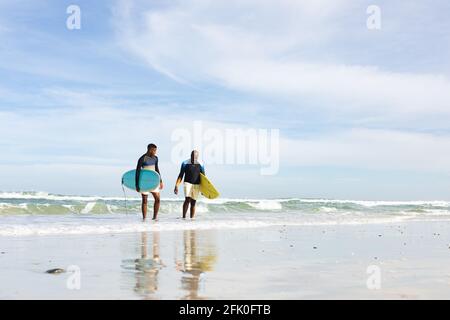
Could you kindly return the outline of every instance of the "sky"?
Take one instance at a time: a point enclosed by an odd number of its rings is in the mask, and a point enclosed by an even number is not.
[[[209,176],[225,198],[284,198],[289,197],[385,200],[450,200],[450,19],[450,2],[443,0],[426,1],[262,0],[242,0],[64,1],[58,0],[0,1],[0,191],[41,191],[59,194],[97,195],[121,195],[120,176],[133,168],[149,142],[157,144],[161,171],[165,186],[161,197],[171,197],[181,161],[193,147],[200,150]],[[215,161],[211,155],[212,148],[230,156],[226,132],[252,130],[269,133],[278,132],[276,143],[249,143],[259,151],[257,161]],[[270,174],[262,174],[264,147],[272,153],[277,170]],[[80,29],[68,29],[69,5],[80,7]],[[373,13],[367,8],[375,4],[380,10],[380,29],[369,29],[366,23]],[[203,131],[195,138],[194,130],[199,124]],[[181,145],[182,152],[175,158],[174,153]]]

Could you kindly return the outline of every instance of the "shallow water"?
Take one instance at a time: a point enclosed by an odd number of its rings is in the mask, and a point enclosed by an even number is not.
[[[274,226],[331,225],[344,224],[342,225],[384,223],[397,223],[405,221],[450,221],[450,202],[442,201],[362,201],[319,199],[224,199],[212,200],[202,199],[198,201],[196,221],[184,221],[180,219],[182,199],[162,199],[159,222],[143,224],[140,217],[140,199],[134,198],[79,196],[56,195],[44,193],[27,192],[29,193],[0,193],[0,236],[54,235],[59,234],[82,234],[119,233],[142,231],[165,231],[174,230],[250,228]],[[149,201],[149,215],[151,216],[152,202]]]

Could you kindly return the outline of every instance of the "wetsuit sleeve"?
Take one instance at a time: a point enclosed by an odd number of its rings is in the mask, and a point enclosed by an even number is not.
[[[160,173],[158,164],[159,160],[157,156],[156,159],[155,166],[155,170],[160,176],[160,182],[162,182],[162,178]]]
[[[180,172],[178,177],[178,181],[182,181],[183,177],[185,173],[185,165],[183,162],[181,165]]]
[[[141,156],[138,161],[136,169],[135,182],[136,187],[140,186],[139,185],[140,172],[143,165],[143,162],[144,156]]]
[[[203,175],[207,175],[205,173],[204,165],[200,165],[200,171]]]

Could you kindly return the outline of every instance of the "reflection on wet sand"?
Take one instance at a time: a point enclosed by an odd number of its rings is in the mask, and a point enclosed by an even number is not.
[[[205,299],[208,297],[199,297],[199,290],[204,281],[204,276],[206,271],[212,271],[217,257],[216,256],[215,248],[211,243],[210,239],[206,238],[207,243],[202,243],[200,247],[198,244],[198,236],[196,230],[185,230],[183,233],[183,247],[184,249],[182,262],[177,256],[175,262],[177,270],[182,272],[181,282],[181,286],[183,290],[187,291],[186,295],[181,299]]]
[[[213,234],[207,231],[186,230],[181,233],[167,234],[168,240],[163,242],[161,247],[159,231],[147,232],[142,232],[139,240],[140,249],[139,256],[136,258],[122,260],[122,268],[125,272],[127,283],[126,288],[131,287],[136,294],[144,299],[157,299],[168,292],[172,292],[181,291],[181,299],[208,299],[202,294],[205,283],[205,273],[212,271],[217,259],[216,248],[211,237]],[[173,247],[175,245],[175,250],[173,258],[175,262],[174,268],[166,268],[160,257],[160,247],[163,248],[163,257],[170,258],[172,250],[166,250]],[[178,235],[182,235],[182,242],[181,251],[177,251],[180,243],[176,240]],[[180,274],[181,287],[176,285],[178,276]],[[136,254],[136,248],[133,246],[133,250]],[[165,283],[162,287],[160,282]]]
[[[148,232],[141,232],[141,254],[137,259],[127,260],[123,260],[123,267],[126,269],[135,269],[135,284],[134,291],[145,299],[150,299],[155,298],[154,295],[158,289],[158,272],[165,266],[160,258],[160,236],[159,232],[153,232],[152,251],[151,256],[148,255]]]

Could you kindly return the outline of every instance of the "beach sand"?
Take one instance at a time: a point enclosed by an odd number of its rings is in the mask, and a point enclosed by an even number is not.
[[[450,222],[422,221],[385,224],[338,225],[320,226],[276,226],[260,228],[163,231],[126,233],[13,237],[0,237],[0,299],[450,299]],[[368,271],[379,270],[379,286],[368,288],[367,281],[374,275]],[[49,275],[46,271],[55,268],[66,269],[63,273]]]

